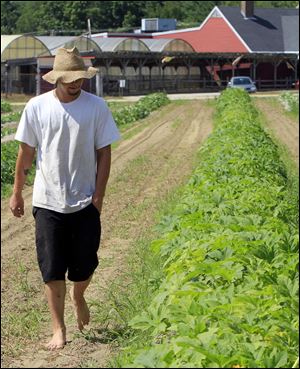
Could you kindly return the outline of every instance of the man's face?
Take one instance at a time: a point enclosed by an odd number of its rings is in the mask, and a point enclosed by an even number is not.
[[[75,96],[79,95],[83,83],[83,79],[79,79],[69,83],[64,83],[60,81],[59,83],[61,90],[63,93],[63,94],[71,96]]]

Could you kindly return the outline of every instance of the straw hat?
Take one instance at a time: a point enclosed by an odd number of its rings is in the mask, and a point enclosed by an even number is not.
[[[73,47],[72,49],[60,48],[58,50],[54,60],[53,70],[42,76],[43,79],[52,84],[55,84],[59,78],[63,83],[69,83],[74,81],[78,79],[85,78],[89,79],[93,77],[97,73],[98,69],[91,67],[86,67],[82,58],[77,48]]]

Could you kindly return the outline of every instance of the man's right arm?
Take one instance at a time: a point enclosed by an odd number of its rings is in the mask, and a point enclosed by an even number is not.
[[[14,184],[13,193],[10,199],[10,203],[9,205],[13,215],[17,217],[21,217],[24,213],[24,201],[22,196],[22,192],[26,179],[28,173],[32,165],[35,153],[35,148],[28,145],[22,142],[19,147],[18,157],[16,163]]]

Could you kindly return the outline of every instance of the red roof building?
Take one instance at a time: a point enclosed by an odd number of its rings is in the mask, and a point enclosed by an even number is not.
[[[222,53],[235,52],[249,52],[249,50],[243,41],[238,36],[225,19],[219,15],[218,10],[215,8],[210,14],[200,27],[182,30],[166,32],[159,34],[153,34],[153,38],[179,38],[189,42],[196,52],[218,52]]]

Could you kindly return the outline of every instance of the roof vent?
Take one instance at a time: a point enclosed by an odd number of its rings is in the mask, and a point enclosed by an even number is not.
[[[241,1],[241,12],[243,16],[246,19],[255,17],[254,16],[254,1]]]
[[[148,19],[142,19],[142,23],[141,26],[142,32],[158,32],[165,31],[176,30],[176,23],[177,23],[176,19],[172,19],[154,18],[150,18]]]

